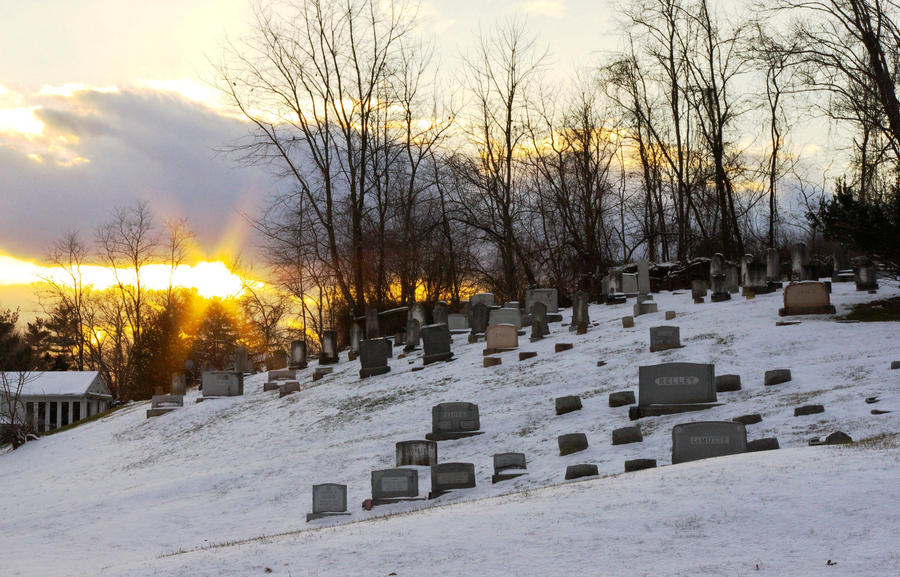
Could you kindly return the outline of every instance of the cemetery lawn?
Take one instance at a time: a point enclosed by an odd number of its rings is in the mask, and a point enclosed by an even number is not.
[[[244,396],[194,403],[197,391],[189,391],[182,409],[146,420],[147,402],[135,403],[73,428],[0,455],[0,576],[14,576],[378,576],[469,575],[473,576],[674,575],[896,576],[900,562],[900,371],[889,368],[900,356],[896,322],[837,323],[852,307],[877,301],[900,302],[900,288],[884,282],[876,295],[856,291],[852,283],[836,283],[831,298],[838,314],[779,318],[782,293],[694,305],[689,291],[654,295],[660,312],[636,317],[634,328],[622,329],[621,317],[632,315],[633,300],[614,306],[590,305],[590,330],[583,336],[551,322],[549,338],[533,343],[520,336],[518,350],[501,353],[502,366],[482,368],[484,343],[467,344],[467,335],[453,335],[454,361],[421,367],[421,350],[402,360],[396,347],[389,374],[358,380],[359,362],[348,363],[344,351],[332,374],[313,384],[314,361],[300,376],[302,391],[283,397],[262,390],[266,375],[247,377]],[[370,471],[394,467],[394,443],[421,438],[431,429],[431,406],[452,400],[479,404],[482,435],[438,443],[440,462],[474,462],[478,487],[433,499],[362,509],[361,502],[371,496]],[[714,362],[717,374],[740,374],[742,390],[717,395],[720,406],[700,412],[628,421],[628,407],[608,408],[608,393],[638,389],[638,366],[665,362]],[[671,465],[672,426],[680,423],[731,418],[759,412],[763,421],[747,426],[749,440],[777,437],[782,449]],[[349,516],[304,523],[311,506],[311,484],[347,483]],[[492,454],[513,451],[526,453],[529,474],[492,486]],[[649,327],[679,326],[682,348],[649,353]],[[588,449],[561,458],[557,436],[580,432],[588,435]],[[565,467],[582,463],[597,464],[601,476],[565,483]],[[639,424],[644,442],[612,446],[612,430]],[[583,409],[556,416],[554,399],[579,394]],[[656,458],[660,468],[622,474],[625,459]],[[808,446],[839,429],[857,441],[844,446]],[[765,388],[765,371],[791,368],[792,381]],[[794,418],[795,407],[821,403],[826,412]],[[417,467],[422,497],[430,490],[429,468]],[[536,351],[538,357],[518,362],[520,351]],[[554,353],[556,343],[574,343],[572,350]],[[800,324],[776,327],[777,320],[801,320]],[[676,319],[664,320],[667,309],[677,311]],[[567,325],[571,308],[561,311]]]

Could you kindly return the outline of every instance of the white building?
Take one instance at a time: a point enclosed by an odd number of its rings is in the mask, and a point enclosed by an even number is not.
[[[32,425],[37,432],[50,431],[107,410],[110,406],[112,397],[107,386],[97,371],[49,371],[26,373],[18,399],[18,413],[25,416],[26,424]],[[7,395],[7,388],[14,394],[18,387],[20,373],[11,372],[4,375],[5,386],[0,386],[0,397]],[[0,406],[4,409],[9,405],[5,397]],[[8,421],[8,417],[2,414],[4,418],[0,420]]]

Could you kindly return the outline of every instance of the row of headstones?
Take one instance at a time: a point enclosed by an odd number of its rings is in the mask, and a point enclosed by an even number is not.
[[[833,314],[837,311],[830,301],[831,286],[829,282],[803,281],[790,284],[784,288],[783,297],[784,307],[778,310],[780,316],[819,314]],[[693,302],[698,303],[703,303],[707,295],[708,288],[706,282],[702,280],[694,280],[691,287]],[[714,286],[711,298],[712,302],[719,302],[730,299],[730,293],[722,291],[720,277]],[[759,292],[752,284],[745,294],[749,299]],[[768,291],[764,287],[761,291]]]
[[[651,288],[649,272],[649,261],[642,260],[637,263],[637,273],[626,273],[620,268],[612,268],[601,280],[601,289],[606,299],[606,304],[620,304],[628,297],[651,294]]]

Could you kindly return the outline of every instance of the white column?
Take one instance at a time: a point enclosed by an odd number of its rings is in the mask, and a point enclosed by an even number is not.
[[[50,404],[49,400],[44,402],[45,407],[44,426],[44,432],[48,431],[50,426]]]
[[[73,404],[74,404],[72,400],[71,399],[68,403],[68,421],[70,425],[73,421]]]
[[[57,401],[57,417],[56,428],[60,428],[62,425],[62,403],[61,401]]]

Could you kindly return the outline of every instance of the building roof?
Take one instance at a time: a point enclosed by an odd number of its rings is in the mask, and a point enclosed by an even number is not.
[[[109,396],[109,390],[97,371],[48,371],[26,373],[25,380],[20,396],[83,396],[88,393]],[[10,388],[16,388],[20,374],[15,372],[6,372],[5,376]],[[0,392],[2,392],[2,384],[0,384]]]

